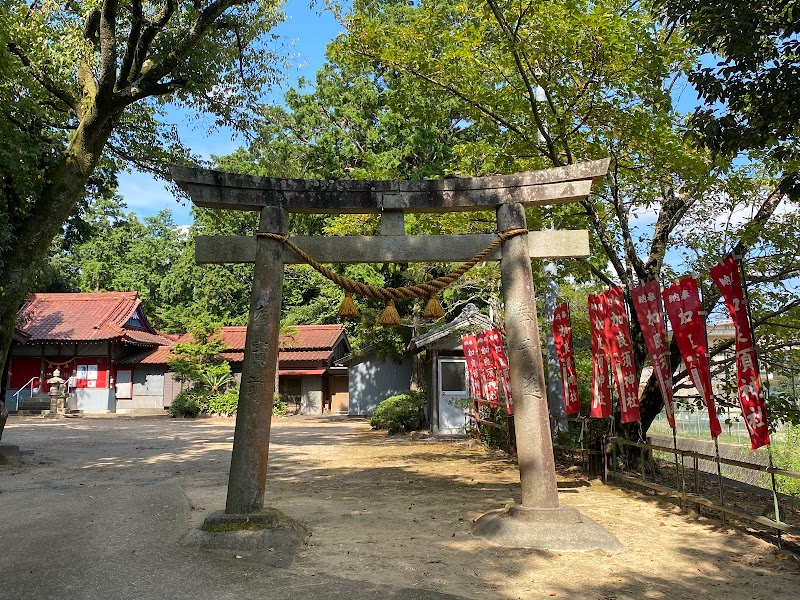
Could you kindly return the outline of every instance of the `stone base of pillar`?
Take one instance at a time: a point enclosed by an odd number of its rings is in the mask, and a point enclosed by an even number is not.
[[[473,525],[471,531],[473,536],[484,539],[493,544],[504,547],[546,550],[561,552],[578,552],[601,551],[611,554],[621,552],[623,547],[617,538],[600,525],[571,507],[546,508],[526,508],[514,505],[503,509],[491,511],[480,517]]]
[[[21,455],[20,451],[19,446],[11,444],[5,443],[0,443],[0,457],[17,457]]]
[[[273,508],[265,508],[261,512],[250,514],[228,514],[223,511],[218,511],[209,515],[198,529],[189,530],[180,540],[181,545],[190,546],[197,546],[213,550],[235,551],[242,557],[275,566],[288,566],[292,564],[298,551],[307,541],[312,532],[304,525]]]

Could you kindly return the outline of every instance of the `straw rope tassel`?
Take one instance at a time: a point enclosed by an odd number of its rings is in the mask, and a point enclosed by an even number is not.
[[[444,316],[445,312],[442,307],[436,295],[434,294],[430,296],[428,301],[424,309],[422,314],[424,318],[433,319],[438,319]]]
[[[343,318],[355,318],[358,314],[358,310],[356,306],[351,292],[345,292],[345,296],[340,306],[338,311],[338,315]]]
[[[389,300],[379,317],[378,323],[383,326],[395,327],[401,325],[400,316],[393,300]]]

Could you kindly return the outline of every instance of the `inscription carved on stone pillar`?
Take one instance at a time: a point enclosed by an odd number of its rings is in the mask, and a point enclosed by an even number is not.
[[[515,427],[522,493],[522,507],[558,508],[558,499],[552,443],[550,433],[545,381],[539,337],[536,306],[530,262],[526,247],[525,235],[506,240],[502,245],[501,275],[503,290],[507,343],[512,350],[508,357],[512,396],[514,400]],[[505,204],[497,210],[498,229],[502,231],[526,226],[524,207],[520,204]]]

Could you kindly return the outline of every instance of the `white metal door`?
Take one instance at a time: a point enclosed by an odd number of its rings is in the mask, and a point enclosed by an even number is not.
[[[438,365],[438,422],[437,433],[446,434],[465,434],[465,423],[466,401],[469,397],[466,369],[466,360],[462,358],[449,358],[439,358]]]
[[[119,399],[132,399],[132,370],[117,370],[117,377],[115,382],[116,398]]]

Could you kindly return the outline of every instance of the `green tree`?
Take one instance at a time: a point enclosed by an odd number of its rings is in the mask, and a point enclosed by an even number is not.
[[[766,155],[781,173],[781,190],[796,200],[800,199],[800,89],[797,84],[797,74],[800,67],[800,42],[797,36],[800,31],[800,7],[796,1],[766,0],[744,3],[733,0],[660,0],[655,3],[665,14],[672,26],[679,26],[685,35],[706,53],[687,76],[704,104],[692,114],[691,123],[695,136],[714,153],[731,156],[741,152]]]
[[[618,0],[505,2],[500,0],[463,0],[423,2],[413,7],[393,1],[359,5],[348,21],[349,36],[340,40],[337,51],[375,70],[412,76],[394,80],[408,87],[397,95],[447,95],[459,102],[473,136],[471,141],[456,140],[454,170],[465,175],[510,172],[560,165],[611,155],[613,161],[605,182],[580,206],[529,211],[529,224],[562,228],[589,226],[598,253],[588,265],[597,279],[630,288],[644,281],[670,278],[696,270],[702,271],[730,251],[745,256],[760,290],[755,295],[757,323],[797,318],[796,295],[781,273],[795,277],[798,265],[797,252],[787,252],[797,218],[795,210],[786,204],[770,163],[740,166],[692,147],[684,139],[683,117],[672,104],[672,88],[691,67],[699,50],[685,40],[681,31],[664,28],[645,5]],[[663,407],[655,381],[651,378],[641,401],[644,430]],[[646,353],[640,329],[634,317],[633,328],[637,365],[646,364]],[[704,299],[710,313],[718,304],[719,296],[708,288]],[[678,367],[680,353],[673,347],[673,367]],[[685,373],[676,374],[676,383],[685,378]]]
[[[263,176],[322,178],[390,178],[410,179],[445,176],[447,164],[454,159],[451,150],[456,140],[469,135],[455,102],[445,95],[395,98],[396,88],[391,82],[397,75],[375,71],[342,57],[331,57],[311,82],[302,80],[298,89],[287,92],[284,107],[275,107],[266,113],[266,121],[250,145],[224,157],[215,157],[217,166],[224,170]],[[344,294],[336,286],[305,265],[287,266],[284,289],[284,313],[287,324],[338,322],[337,310]],[[383,306],[379,303],[358,299],[361,315],[358,324],[347,325],[354,352],[376,346],[388,355],[402,354],[417,320],[406,319],[413,327],[390,331],[375,324]],[[373,215],[291,215],[289,232],[294,235],[361,235],[378,233],[378,221]],[[342,265],[335,268],[341,273],[373,285],[400,286],[432,274],[418,266],[377,265]],[[253,218],[215,215],[216,225],[245,220],[254,228]],[[409,217],[408,226],[413,233],[428,226],[421,220]],[[429,225],[442,229],[442,221],[428,219]],[[403,307],[404,313],[414,312],[414,305]],[[406,103],[414,103],[414,110],[407,110]],[[218,269],[230,271],[230,265]]]
[[[180,253],[171,264],[160,283],[161,299],[155,310],[166,331],[175,333],[187,331],[196,315],[206,314],[215,321],[229,325],[246,325],[249,307],[253,270],[252,265],[243,264],[223,265],[198,265],[195,261],[195,240],[202,235],[252,235],[255,230],[255,223],[251,214],[232,211],[217,211],[193,209],[194,221],[190,227],[182,244]]]
[[[225,383],[231,380],[231,371],[228,363],[218,357],[225,349],[225,345],[218,334],[221,324],[212,320],[208,315],[201,313],[191,324],[189,328],[190,338],[185,342],[176,344],[172,351],[175,356],[169,360],[168,365],[178,381],[191,382],[209,391],[215,392]]]
[[[16,312],[47,255],[52,242],[85,194],[87,181],[103,161],[160,169],[167,160],[186,160],[189,152],[180,145],[174,127],[164,122],[169,101],[192,113],[211,113],[216,124],[223,123],[242,129],[250,129],[263,89],[275,78],[277,57],[264,45],[266,34],[282,15],[272,0],[192,0],[153,2],[144,0],[30,3],[12,0],[0,6],[0,127],[6,143],[0,154],[0,175],[3,179],[0,213],[0,319],[0,350],[3,364],[11,341]]]

